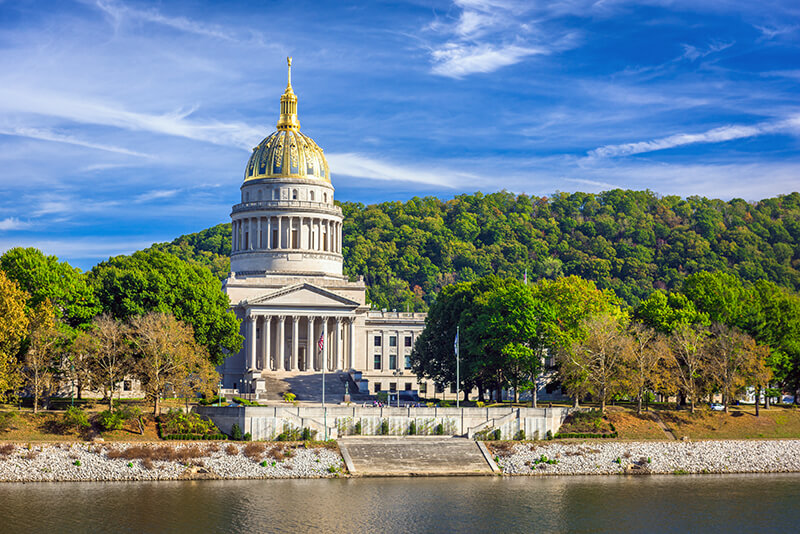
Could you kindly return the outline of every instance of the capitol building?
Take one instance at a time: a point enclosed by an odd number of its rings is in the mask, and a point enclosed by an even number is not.
[[[419,382],[411,371],[408,359],[416,338],[422,332],[426,314],[371,309],[367,303],[363,278],[353,281],[343,275],[342,234],[342,211],[334,202],[334,188],[329,167],[322,149],[309,137],[300,131],[297,109],[298,101],[291,84],[291,61],[289,57],[288,85],[280,100],[280,113],[276,129],[256,146],[246,166],[241,191],[241,202],[232,207],[232,236],[231,273],[222,285],[241,324],[244,345],[240,352],[227,358],[220,368],[224,387],[261,396],[266,392],[266,379],[325,372],[348,372],[363,393],[386,391],[417,391],[424,396],[433,385]]]

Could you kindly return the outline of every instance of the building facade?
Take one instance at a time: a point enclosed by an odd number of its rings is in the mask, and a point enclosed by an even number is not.
[[[240,202],[232,207],[232,236],[231,273],[222,285],[241,324],[245,343],[240,352],[227,358],[220,369],[225,387],[245,393],[263,393],[268,375],[346,371],[362,378],[364,391],[418,390],[427,391],[410,371],[409,356],[417,337],[424,327],[425,314],[372,310],[367,303],[363,279],[352,281],[343,275],[342,236],[342,210],[334,204],[334,189],[329,168],[322,149],[309,137],[301,133],[297,112],[297,98],[291,85],[291,62],[290,58],[287,88],[280,98],[280,113],[276,130],[255,147],[246,167]]]

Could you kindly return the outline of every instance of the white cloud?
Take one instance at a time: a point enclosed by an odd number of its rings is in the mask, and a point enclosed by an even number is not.
[[[474,183],[480,178],[476,175],[459,171],[448,170],[439,166],[422,168],[395,164],[377,160],[361,154],[351,153],[341,153],[339,154],[325,154],[334,175],[341,175],[387,181],[413,182],[452,188],[461,188],[466,187],[468,183]]]
[[[742,125],[730,125],[712,129],[701,133],[680,133],[653,140],[622,144],[602,146],[589,152],[589,156],[604,158],[625,156],[662,150],[699,143],[716,143],[780,132],[790,132],[800,127],[800,115],[796,115],[783,120],[764,122],[752,126]]]
[[[169,190],[156,190],[150,191],[146,193],[141,194],[135,197],[134,202],[139,203],[149,202],[149,201],[168,198],[175,196],[176,194],[180,192],[180,189],[171,189]]]
[[[139,152],[115,146],[83,140],[70,135],[66,135],[39,128],[25,127],[13,127],[11,128],[0,128],[0,135],[5,135],[23,137],[53,142],[63,143],[116,153],[121,154],[139,157],[152,158],[153,156]]]
[[[503,67],[517,63],[525,57],[537,54],[546,54],[547,50],[532,48],[527,48],[513,45],[497,48],[487,44],[473,45],[466,45],[454,43],[448,43],[431,53],[435,64],[431,71],[436,74],[455,78],[459,78],[469,74],[491,72]]]
[[[701,58],[726,49],[734,45],[734,42],[712,42],[707,48],[703,49],[698,48],[692,45],[686,44],[682,45],[684,52],[678,59],[688,59],[691,61]]]
[[[112,236],[106,237],[93,236],[85,238],[72,238],[61,240],[27,240],[23,246],[37,248],[47,255],[54,255],[60,258],[68,258],[72,259],[79,258],[105,258],[122,254],[128,254],[147,247],[163,238],[146,239],[141,236],[132,237],[126,236]],[[0,254],[12,248],[22,245],[17,241],[0,239]]]
[[[21,221],[17,218],[13,217],[8,217],[0,220],[0,231],[5,231],[18,230],[26,228],[30,226],[30,223]]]

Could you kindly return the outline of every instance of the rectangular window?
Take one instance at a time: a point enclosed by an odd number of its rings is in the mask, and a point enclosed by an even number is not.
[[[397,357],[394,353],[389,356],[389,369],[393,370],[397,368]]]
[[[450,384],[450,393],[455,394],[456,392],[456,385],[454,384]]]
[[[397,391],[397,384],[394,382],[389,383],[390,391],[394,392]]]
[[[438,393],[443,393],[444,389],[444,388],[442,385],[436,384],[435,388],[435,392]]]
[[[131,381],[127,380],[126,379],[123,383],[123,390],[126,391],[131,391]]]
[[[382,390],[381,383],[375,383],[374,388],[375,393],[377,393],[381,391]]]
[[[404,360],[404,367],[406,370],[410,370],[411,368],[411,364],[410,357],[409,355],[405,355]]]
[[[412,345],[412,337],[410,336],[405,336],[404,342],[404,346],[407,347],[411,347]]]
[[[404,386],[405,391],[411,391],[412,387],[412,383],[408,382],[406,382]]]
[[[376,347],[380,347],[381,345],[381,337],[380,335],[376,335],[375,337],[374,335],[374,346]]]
[[[374,354],[374,369],[376,370],[380,370],[381,368],[381,356],[380,354],[376,354],[375,356]]]
[[[392,347],[396,347],[397,345],[397,337],[395,336],[390,336],[389,339],[389,346]]]
[[[427,383],[425,382],[423,382],[419,384],[419,392],[422,394],[426,394],[427,392]]]

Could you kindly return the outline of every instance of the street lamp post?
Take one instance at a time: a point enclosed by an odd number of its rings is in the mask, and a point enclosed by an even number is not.
[[[222,380],[219,384],[218,397],[218,407],[222,406],[221,405],[222,393],[223,384]]]

